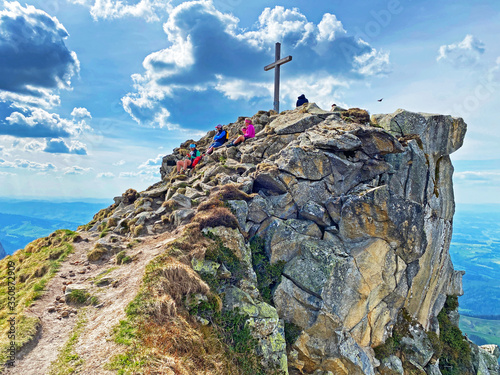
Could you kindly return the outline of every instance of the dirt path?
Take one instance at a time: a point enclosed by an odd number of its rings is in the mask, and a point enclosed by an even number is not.
[[[89,311],[87,324],[84,332],[80,339],[76,352],[83,358],[84,363],[79,373],[93,375],[115,374],[117,372],[104,370],[105,365],[115,355],[122,351],[123,347],[117,345],[112,339],[112,328],[121,320],[125,318],[125,308],[136,295],[141,284],[145,267],[151,259],[163,252],[165,245],[175,239],[167,233],[163,235],[147,238],[144,243],[137,247],[135,252],[129,252],[136,257],[134,262],[121,266],[109,273],[109,277],[118,281],[118,286],[102,288],[102,293],[97,295],[104,304],[102,308]]]
[[[85,286],[91,294],[99,298],[99,305],[86,307],[86,326],[75,347],[75,351],[83,360],[83,365],[77,368],[76,374],[112,374],[102,368],[120,349],[111,339],[112,327],[125,317],[124,309],[135,296],[140,286],[145,267],[150,260],[162,252],[166,244],[176,238],[170,233],[140,238],[143,242],[127,250],[127,254],[135,259],[132,263],[116,266],[113,257],[98,264],[88,264],[86,254],[95,244],[97,237],[93,237],[88,233],[82,232],[83,241],[75,244],[75,250],[63,263],[60,269],[47,286],[46,291],[42,298],[29,308],[28,313],[41,319],[41,330],[36,341],[32,344],[28,353],[20,353],[22,357],[17,360],[14,368],[5,370],[5,375],[40,375],[48,373],[51,363],[57,359],[60,350],[68,340],[82,311],[80,306],[75,313],[71,313],[66,317],[61,317],[61,312],[50,312],[49,306],[53,305],[66,308],[63,297],[60,304],[55,299],[64,296],[64,284],[71,280],[72,284]],[[106,277],[110,280],[110,284],[100,287],[94,285],[94,279],[107,270]],[[70,305],[70,310],[76,307]]]

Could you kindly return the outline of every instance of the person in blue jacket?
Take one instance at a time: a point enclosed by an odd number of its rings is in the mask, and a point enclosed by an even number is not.
[[[297,101],[296,103],[296,107],[299,107],[306,103],[309,103],[308,99],[306,98],[304,94],[303,94],[299,96]]]
[[[212,153],[214,149],[219,147],[221,146],[227,141],[228,137],[226,130],[223,129],[222,125],[218,124],[215,128],[216,128],[216,133],[213,139],[214,141],[209,147],[206,152],[206,156]]]

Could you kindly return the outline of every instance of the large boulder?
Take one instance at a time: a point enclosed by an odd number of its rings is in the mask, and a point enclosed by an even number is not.
[[[417,134],[421,140],[424,151],[427,154],[442,156],[451,154],[462,146],[467,127],[462,118],[456,118],[451,116],[432,114],[410,112],[399,108],[397,111],[391,114],[371,116],[373,121],[391,133],[400,136],[404,136]]]

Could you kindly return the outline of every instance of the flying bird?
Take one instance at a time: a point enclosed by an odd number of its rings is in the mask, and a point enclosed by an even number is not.
[[[382,102],[383,98],[379,99],[378,98],[378,102]]]

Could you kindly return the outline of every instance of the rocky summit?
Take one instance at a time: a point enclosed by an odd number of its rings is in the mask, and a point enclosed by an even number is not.
[[[462,271],[455,271],[449,255],[454,209],[452,178],[453,168],[449,155],[462,146],[467,126],[461,118],[399,110],[392,114],[370,116],[359,108],[330,112],[310,103],[296,109],[277,113],[261,111],[251,118],[257,134],[236,147],[219,147],[186,173],[176,173],[176,162],[184,158],[192,142],[203,152],[211,144],[214,131],[198,140],[188,140],[163,159],[160,181],[141,193],[130,188],[109,207],[97,213],[92,221],[70,237],[79,244],[67,254],[73,268],[63,258],[59,281],[47,281],[47,295],[62,293],[55,302],[44,296],[38,304],[51,303],[52,314],[67,311],[52,322],[48,312],[40,313],[39,321],[67,340],[45,354],[50,360],[41,373],[55,373],[69,363],[75,372],[85,374],[312,374],[316,375],[349,374],[500,374],[497,345],[479,347],[463,336],[458,327],[458,296],[462,295]],[[44,330],[35,329],[16,365],[30,373],[29,364],[43,348]],[[28,250],[34,253],[53,248],[53,242],[19,251],[5,260],[19,259]],[[245,118],[224,127],[232,139],[238,135]],[[56,328],[61,321],[71,329]],[[64,361],[64,350],[74,356]],[[27,282],[37,275],[31,274],[23,282]],[[78,271],[91,276],[79,277]]]

